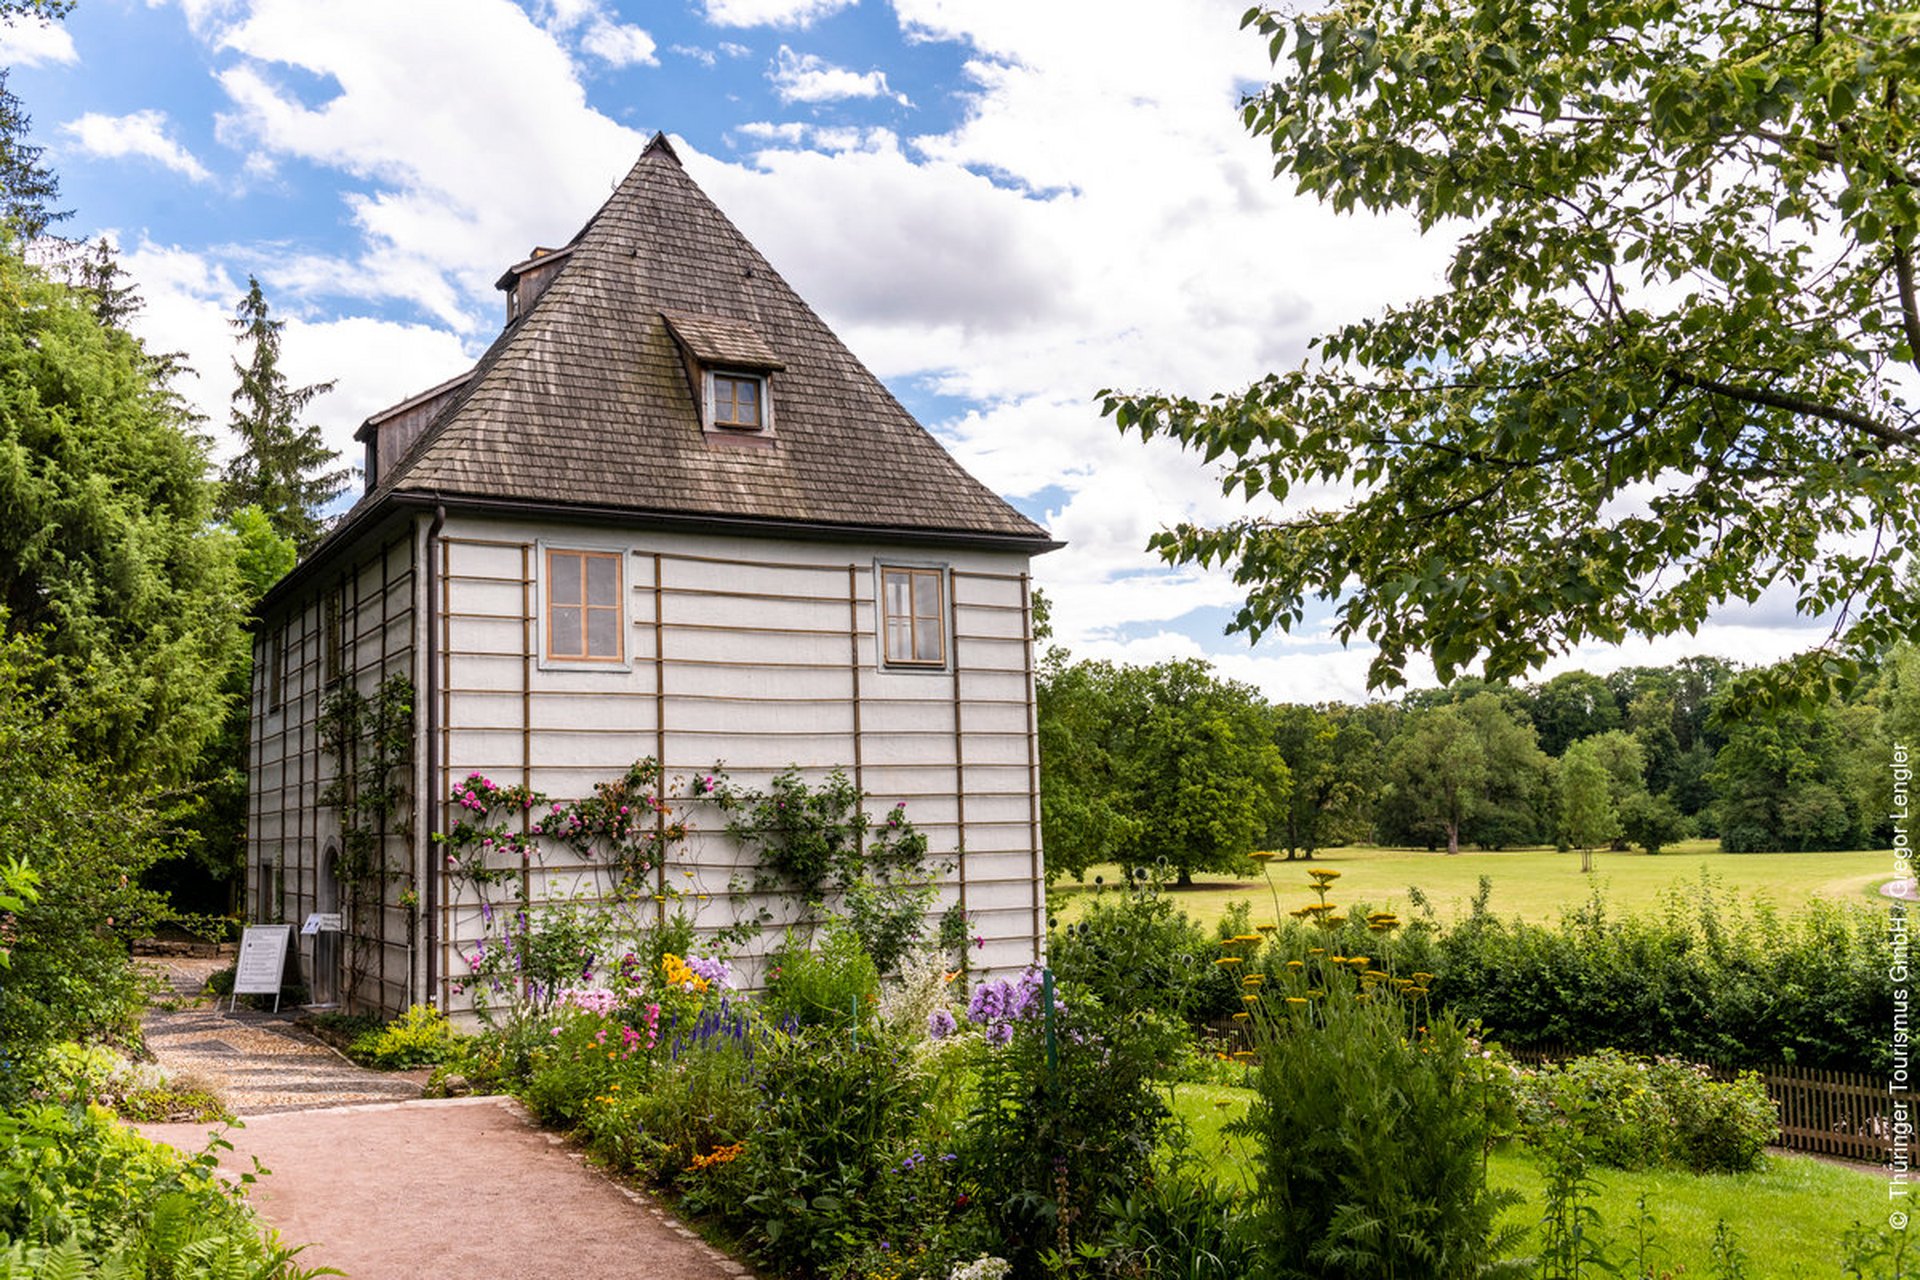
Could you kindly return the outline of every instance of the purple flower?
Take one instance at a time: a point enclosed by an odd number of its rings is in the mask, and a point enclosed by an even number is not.
[[[941,1040],[957,1031],[957,1021],[952,1011],[943,1007],[934,1010],[929,1017],[928,1024],[929,1033],[932,1039]]]

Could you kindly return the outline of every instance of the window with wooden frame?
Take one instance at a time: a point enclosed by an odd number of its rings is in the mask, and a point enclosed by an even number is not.
[[[708,420],[712,427],[745,432],[763,431],[767,425],[766,378],[762,375],[736,371],[712,370],[706,374],[709,412]]]
[[[544,657],[551,662],[624,662],[621,593],[621,553],[549,549],[545,552],[546,641]]]
[[[945,574],[943,569],[884,566],[880,568],[884,665],[898,667],[943,667],[946,661],[946,607]]]

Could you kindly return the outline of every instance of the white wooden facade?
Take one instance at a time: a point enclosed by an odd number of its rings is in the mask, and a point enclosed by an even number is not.
[[[853,779],[877,817],[902,800],[937,861],[953,863],[934,914],[957,902],[985,944],[972,959],[990,972],[1015,970],[1038,959],[1045,931],[1027,552],[940,546],[932,540],[851,542],[682,532],[456,513],[431,535],[426,514],[363,560],[315,582],[316,593],[266,621],[257,645],[250,871],[255,918],[301,921],[308,911],[347,910],[349,934],[338,943],[303,938],[301,960],[315,998],[392,1011],[416,1001],[460,1011],[466,952],[484,931],[477,892],[448,875],[431,839],[455,782],[477,772],[503,785],[524,783],[559,800],[582,797],[644,756],[662,761],[677,810],[692,830],[660,872],[709,934],[758,909],[730,892],[744,856],[710,802],[687,798],[686,780],[721,765],[737,785],[760,788],[792,765],[816,782],[837,768]],[[413,797],[386,844],[394,875],[377,903],[350,904],[326,868],[339,817],[317,801],[335,766],[319,743],[318,717],[330,681],[353,678],[364,695],[390,672],[405,672],[418,690]],[[617,552],[622,569],[622,659],[614,663],[559,663],[546,659],[543,568],[548,550]],[[877,600],[881,566],[938,569],[944,586],[945,663],[900,670],[883,660]],[[609,872],[555,846],[525,880],[530,898],[610,885]],[[282,709],[272,709],[275,647],[284,648]],[[749,946],[756,953],[779,942],[775,931]],[[439,655],[431,678],[415,655]],[[331,617],[342,639],[329,660]]]

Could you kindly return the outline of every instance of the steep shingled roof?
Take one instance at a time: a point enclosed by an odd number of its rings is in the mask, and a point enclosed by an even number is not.
[[[1048,534],[965,472],[851,353],[686,174],[670,145],[657,136],[613,194],[570,245],[571,254],[529,311],[514,321],[476,367],[473,378],[401,459],[382,463],[381,482],[362,504],[411,493],[776,521],[1030,539],[1049,548]],[[734,448],[702,432],[694,388],[666,317],[672,313],[687,340],[688,317],[713,318],[696,341],[735,342],[753,334],[778,364],[770,385],[777,429],[768,448]]]

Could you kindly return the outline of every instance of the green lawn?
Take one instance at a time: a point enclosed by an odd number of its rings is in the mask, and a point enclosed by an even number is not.
[[[1491,905],[1496,914],[1550,923],[1561,911],[1580,905],[1597,888],[1613,911],[1635,914],[1658,912],[1664,902],[1696,895],[1704,871],[1727,897],[1750,901],[1767,898],[1786,911],[1811,896],[1848,901],[1880,901],[1878,886],[1896,877],[1893,853],[1877,851],[1769,854],[1725,854],[1715,842],[1695,840],[1659,854],[1598,852],[1591,876],[1580,873],[1578,855],[1537,848],[1495,852],[1465,851],[1455,857],[1419,850],[1355,847],[1324,851],[1310,864],[1275,861],[1268,865],[1283,911],[1314,901],[1307,887],[1306,866],[1333,868],[1343,873],[1332,896],[1341,904],[1361,903],[1407,911],[1409,885],[1421,888],[1443,920],[1463,915],[1482,875],[1493,879]],[[1272,919],[1274,907],[1268,884],[1258,877],[1202,875],[1191,888],[1170,890],[1185,912],[1210,927],[1234,900],[1251,900],[1257,921]],[[1092,868],[1085,882],[1059,881],[1048,890],[1051,909],[1062,922],[1074,919],[1101,875],[1109,886],[1120,883],[1124,873],[1115,864]]]
[[[1838,1239],[1850,1222],[1885,1223],[1888,1206],[1886,1179],[1874,1172],[1824,1163],[1806,1157],[1775,1154],[1761,1172],[1744,1175],[1703,1175],[1599,1171],[1603,1190],[1596,1203],[1608,1235],[1626,1243],[1637,1215],[1635,1200],[1644,1191],[1655,1222],[1654,1237],[1664,1248],[1663,1267],[1685,1263],[1685,1275],[1704,1275],[1716,1222],[1726,1220],[1747,1257],[1750,1280],[1815,1280],[1840,1276]],[[1247,1089],[1185,1084],[1174,1087],[1174,1109],[1188,1123],[1198,1150],[1213,1161],[1222,1177],[1251,1178],[1254,1174],[1247,1142],[1221,1133],[1225,1121],[1242,1114],[1253,1096]],[[1543,1203],[1541,1174],[1530,1156],[1517,1148],[1497,1152],[1490,1158],[1490,1181],[1519,1191],[1525,1199],[1515,1220],[1537,1219]]]

